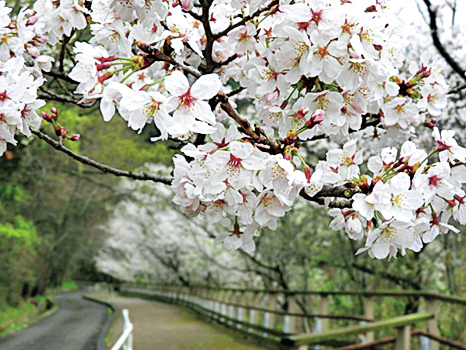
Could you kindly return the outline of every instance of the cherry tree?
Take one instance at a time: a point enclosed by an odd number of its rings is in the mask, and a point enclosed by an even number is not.
[[[404,54],[409,43],[401,34],[405,26],[385,0],[250,0],[67,0],[63,1],[39,0],[30,7],[24,6],[14,18],[4,1],[0,1],[0,21],[2,39],[0,45],[0,154],[4,153],[8,144],[15,145],[19,134],[35,136],[80,162],[115,175],[172,185],[175,202],[182,212],[190,216],[202,215],[225,228],[215,241],[229,249],[255,250],[254,238],[265,227],[273,230],[300,197],[330,208],[333,229],[345,229],[349,239],[366,241],[357,253],[366,253],[377,259],[391,258],[410,250],[417,251],[440,235],[458,231],[454,224],[466,224],[466,194],[462,186],[466,181],[466,149],[457,143],[454,130],[439,130],[443,120],[449,118],[446,110],[448,98],[466,87],[450,88],[442,73],[443,59],[426,53],[417,61],[406,61]],[[73,152],[65,144],[80,139],[58,122],[59,109],[38,112],[48,100],[88,107],[99,104],[104,121],[109,122],[117,112],[133,130],[141,132],[148,123],[154,123],[160,134],[153,142],[171,140],[179,143],[181,152],[174,157],[173,177],[115,169]],[[435,7],[426,0],[436,47],[442,47],[435,29]],[[52,78],[63,84],[78,84],[73,94],[64,89],[53,89],[46,81]],[[56,138],[46,135],[39,127],[48,123],[54,126]]]

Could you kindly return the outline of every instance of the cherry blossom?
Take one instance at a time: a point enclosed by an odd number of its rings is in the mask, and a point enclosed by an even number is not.
[[[402,35],[405,26],[388,7],[375,0],[346,1],[303,0],[274,2],[234,0],[216,0],[202,7],[192,0],[171,1],[153,0],[107,0],[88,2],[77,0],[39,0],[30,8],[24,7],[16,14],[0,0],[0,154],[41,129],[42,119],[58,128],[57,136],[65,148],[67,131],[49,114],[40,110],[50,100],[68,101],[84,107],[99,104],[103,120],[111,123],[116,111],[135,132],[141,133],[148,123],[154,123],[160,135],[150,139],[155,142],[169,140],[177,145],[172,180],[173,200],[187,216],[203,215],[223,228],[215,243],[232,250],[242,249],[250,253],[255,249],[254,238],[262,227],[276,228],[277,222],[302,198],[329,207],[332,230],[345,230],[349,240],[361,241],[366,237],[365,246],[358,251],[378,259],[391,258],[409,249],[417,252],[441,234],[457,231],[453,222],[466,223],[466,195],[463,187],[466,182],[466,153],[446,111],[450,88],[442,72],[444,63],[437,57],[424,52],[418,61],[404,60],[408,42]],[[55,93],[50,87],[77,82],[75,92]]]

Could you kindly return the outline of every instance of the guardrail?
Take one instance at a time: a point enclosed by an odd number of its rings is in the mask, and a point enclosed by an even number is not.
[[[176,287],[144,286],[145,288],[129,288],[125,285],[119,289],[121,293],[138,297],[166,302],[189,307],[212,321],[220,323],[272,343],[278,348],[291,348],[305,350],[315,344],[330,345],[342,349],[367,349],[384,344],[395,343],[396,350],[410,350],[411,336],[420,336],[423,350],[438,350],[441,343],[455,349],[466,350],[466,346],[439,336],[436,315],[440,301],[466,306],[466,298],[448,296],[430,292],[414,291],[371,291],[272,291],[249,289],[226,289],[199,287]],[[416,296],[425,300],[424,312],[374,321],[374,298],[387,296],[392,297],[409,297]],[[364,298],[364,315],[329,315],[329,297],[342,295],[357,296]],[[312,295],[319,296],[319,313],[307,314],[300,312],[296,299],[297,295]],[[314,333],[304,332],[297,322],[305,318],[315,320]],[[337,319],[357,323],[356,325],[330,330],[329,321]],[[395,336],[375,340],[375,331],[397,330]],[[360,344],[349,345],[348,338],[359,334]],[[286,300],[287,310],[276,310],[280,300],[282,306]],[[420,324],[425,326],[425,330],[418,330],[413,327]]]
[[[130,321],[129,316],[129,310],[126,309],[122,310],[123,320],[124,318],[123,332],[122,334],[115,344],[111,349],[112,350],[133,350],[133,325]]]

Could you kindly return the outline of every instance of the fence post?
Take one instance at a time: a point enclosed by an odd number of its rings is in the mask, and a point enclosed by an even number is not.
[[[374,297],[372,296],[366,296],[364,299],[364,317],[373,320],[374,318]],[[375,338],[374,337],[374,332],[367,332],[365,336],[365,342],[373,342]]]
[[[268,295],[268,299],[267,301],[268,307],[266,308],[271,311],[269,311],[264,312],[264,315],[263,326],[267,328],[273,329],[274,327],[275,314],[270,312],[276,310],[277,296],[275,293],[271,293]],[[266,337],[268,333],[263,333],[263,336]]]
[[[320,306],[320,314],[323,315],[328,315],[329,313],[329,295],[327,294],[323,294],[321,295]],[[324,332],[328,330],[329,328],[329,319],[327,318],[322,318],[321,321],[321,327],[320,332]]]
[[[285,332],[293,333],[297,333],[297,317],[295,316],[285,316],[283,328]],[[296,300],[296,296],[294,295],[288,295],[288,313],[298,313],[299,309]],[[288,327],[286,327],[287,323],[288,321]]]
[[[438,335],[437,313],[438,311],[438,304],[436,300],[432,298],[426,298],[426,310],[428,313],[432,313],[436,316],[432,319],[426,322],[427,328],[427,332],[433,335]],[[431,339],[429,339],[429,350],[439,350],[439,344],[438,342]]]
[[[400,328],[398,328],[397,333],[395,347],[396,350],[410,350],[411,334],[411,326],[408,325]]]
[[[237,320],[241,322],[243,321],[243,310],[246,306],[247,308],[247,301],[245,297],[245,293],[246,294],[244,291],[240,290],[237,295],[236,302],[238,305],[236,308],[236,312]],[[241,324],[237,324],[237,328],[241,330],[242,326]]]
[[[253,307],[256,306],[259,301],[260,295],[260,293],[255,291],[253,291],[251,297],[248,304]],[[250,308],[249,311],[249,322],[250,324],[254,324],[256,323],[257,313],[255,309]],[[249,328],[249,332],[251,332],[254,330],[251,328]]]

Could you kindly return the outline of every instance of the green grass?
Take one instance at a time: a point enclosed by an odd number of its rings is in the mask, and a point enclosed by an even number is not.
[[[79,289],[79,288],[74,281],[64,281],[62,285],[58,288],[61,290],[65,292],[66,291],[73,291]]]
[[[75,291],[79,289],[79,286],[73,281],[64,281],[61,285],[55,288],[51,288],[46,290],[46,294],[57,294],[70,292]]]
[[[56,303],[48,296],[40,296],[23,302],[17,307],[7,307],[0,310],[0,337],[4,336],[25,326],[31,322],[37,320],[42,315],[51,309],[47,310],[47,299],[53,302],[52,310],[56,307]]]

